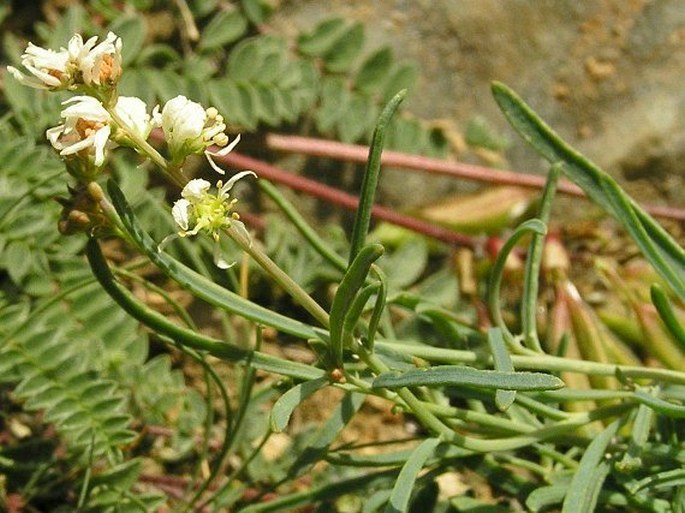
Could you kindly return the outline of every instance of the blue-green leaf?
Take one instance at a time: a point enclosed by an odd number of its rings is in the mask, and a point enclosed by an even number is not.
[[[613,437],[616,433],[620,425],[620,421],[616,420],[597,436],[592,441],[583,454],[565,497],[562,508],[562,513],[582,513],[594,511],[599,491],[608,471],[608,463],[603,461],[606,450]]]
[[[516,390],[529,391],[558,389],[564,386],[564,382],[554,375],[535,372],[505,372],[490,370],[482,370],[471,367],[456,365],[445,365],[412,370],[401,373],[386,373],[378,375],[372,384],[373,388],[395,388],[419,386],[465,386],[489,389]]]
[[[281,432],[286,428],[292,413],[296,407],[300,405],[305,399],[328,384],[330,379],[323,377],[295,385],[277,400],[272,409],[270,416],[270,424],[272,431],[277,433]]]
[[[415,448],[402,468],[393,488],[385,513],[406,513],[408,510],[411,493],[419,473],[428,459],[430,458],[441,441],[436,438],[428,438]]]
[[[679,297],[685,300],[685,250],[652,218],[637,205],[618,185],[610,176],[567,144],[520,98],[504,84],[494,83],[492,87],[494,97],[510,123],[530,145],[552,164],[563,162],[562,171],[573,181],[583,189],[590,199],[603,208],[623,225],[648,260]]]

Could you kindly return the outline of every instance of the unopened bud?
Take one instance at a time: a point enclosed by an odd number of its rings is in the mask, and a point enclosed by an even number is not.
[[[104,193],[100,185],[95,182],[90,182],[87,186],[87,190],[89,195],[94,201],[98,203],[104,199]]]
[[[68,219],[69,223],[77,225],[85,226],[89,225],[91,221],[89,216],[84,212],[77,210],[71,210],[68,215]]]

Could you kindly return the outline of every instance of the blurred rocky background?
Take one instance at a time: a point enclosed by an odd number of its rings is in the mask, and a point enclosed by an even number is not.
[[[415,0],[283,0],[269,24],[283,34],[303,30],[334,14],[366,24],[369,47],[389,44],[398,56],[411,60],[420,68],[420,79],[404,107],[419,116],[451,126],[457,140],[474,120],[483,121],[509,141],[504,167],[542,174],[547,168],[509,127],[490,96],[489,83],[498,79],[515,89],[549,124],[569,142],[614,175],[632,193],[645,200],[685,206],[685,42],[685,1],[679,0]],[[406,193],[407,181],[400,184]]]

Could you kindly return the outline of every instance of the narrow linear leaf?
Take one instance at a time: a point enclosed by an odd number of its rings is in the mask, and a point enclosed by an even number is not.
[[[471,367],[456,365],[445,365],[422,369],[417,369],[401,373],[389,373],[381,374],[373,381],[372,388],[395,388],[419,386],[466,386],[490,389],[517,390],[527,391],[560,389],[564,386],[564,382],[556,376],[548,374],[533,372],[504,372],[492,370],[482,370]]]
[[[685,405],[672,403],[661,398],[655,396],[642,390],[637,390],[632,394],[640,403],[649,407],[660,414],[674,418],[685,418]]]
[[[598,476],[597,471],[601,464],[608,446],[620,426],[620,420],[616,420],[597,436],[592,441],[584,452],[577,470],[573,477],[562,506],[562,513],[581,513],[593,511],[596,503],[594,492],[599,485],[600,488],[605,476]]]
[[[349,262],[353,261],[364,244],[369,228],[373,205],[381,167],[381,156],[383,149],[387,127],[394,114],[406,95],[406,90],[401,90],[386,105],[380,115],[374,131],[366,167],[361,187],[359,203],[354,223],[352,235]]]
[[[337,481],[315,488],[279,497],[271,501],[254,504],[241,509],[241,513],[268,513],[285,512],[290,513],[304,506],[309,506],[319,501],[329,501],[348,493],[358,493],[372,488],[387,487],[393,480],[396,474],[396,470],[392,469]]]
[[[637,409],[633,422],[628,446],[620,461],[616,462],[616,468],[623,472],[632,472],[642,467],[642,460],[641,456],[644,448],[648,440],[652,425],[652,421],[654,414],[654,410],[644,404],[640,404]]]
[[[495,370],[503,372],[514,372],[514,367],[509,352],[507,351],[502,332],[500,328],[495,327],[488,330],[488,342],[493,358],[493,362]],[[506,411],[512,405],[516,398],[516,391],[498,389],[495,394],[495,404],[500,411]]]
[[[493,94],[498,104],[510,123],[529,144],[551,163],[564,162],[563,172],[573,181],[583,189],[590,199],[603,208],[623,225],[645,256],[679,297],[685,300],[685,250],[677,244],[667,232],[632,200],[625,193],[611,177],[567,144],[519,97],[513,91],[503,84],[495,82],[492,87]]]
[[[533,513],[537,513],[548,507],[561,503],[568,489],[568,485],[559,485],[544,486],[536,489],[527,496],[525,504],[527,508]]]
[[[191,348],[206,351],[219,358],[237,362],[241,362],[266,371],[289,376],[299,379],[308,380],[322,377],[323,371],[305,364],[285,360],[256,351],[248,350],[195,332],[181,327],[170,321],[164,316],[135,300],[131,294],[121,288],[116,284],[97,242],[91,238],[87,246],[87,255],[92,271],[106,292],[128,313],[136,319],[166,336]]]
[[[342,364],[344,321],[347,313],[364,283],[367,277],[372,264],[382,255],[384,250],[382,246],[377,244],[372,244],[364,247],[350,265],[338,288],[330,310],[330,325],[331,353],[334,360],[337,364]]]
[[[673,487],[685,485],[685,469],[675,469],[672,470],[660,472],[645,478],[630,486],[630,491],[635,494],[642,490],[649,488],[658,489],[658,488]]]
[[[513,344],[514,337],[506,326],[502,313],[500,301],[500,291],[506,262],[509,255],[519,241],[526,235],[531,232],[537,234],[544,235],[546,232],[546,227],[544,223],[538,219],[531,219],[518,226],[502,247],[497,257],[491,273],[488,288],[488,307],[494,323],[501,331],[506,341],[509,345]]]
[[[653,284],[650,289],[651,299],[658,312],[660,317],[671,334],[678,343],[682,352],[685,352],[685,329],[676,316],[672,306],[666,294],[658,284]]]
[[[361,317],[368,302],[373,295],[377,294],[381,287],[380,283],[376,282],[362,288],[356,296],[345,315],[343,322],[342,340],[345,341],[354,334],[354,330]]]
[[[428,438],[421,443],[411,454],[404,466],[402,468],[393,488],[385,513],[407,513],[409,506],[409,500],[417,478],[419,473],[427,461],[440,443],[440,440],[436,438]]]
[[[270,425],[272,430],[277,433],[282,432],[287,426],[294,409],[307,398],[320,389],[327,385],[329,381],[327,377],[323,377],[295,385],[277,400],[272,409],[270,416]]]
[[[377,294],[377,298],[372,311],[369,321],[367,337],[365,341],[365,345],[369,351],[374,352],[374,347],[375,337],[382,318],[382,314],[385,309],[387,297],[387,282],[380,269],[377,274],[379,278],[379,286]]]

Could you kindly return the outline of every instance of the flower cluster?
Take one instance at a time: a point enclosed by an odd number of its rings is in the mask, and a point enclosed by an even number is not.
[[[116,125],[110,114],[98,100],[90,96],[76,96],[64,101],[65,108],[60,113],[65,122],[47,130],[46,136],[56,150],[64,157],[76,155],[80,158],[91,159],[95,167],[103,166],[105,159],[105,148],[120,144],[132,145],[129,132]],[[113,111],[126,123],[126,127],[139,137],[146,139],[155,125],[153,117],[148,114],[146,105],[139,97],[118,97]]]
[[[159,123],[163,129],[166,141],[168,145],[172,163],[182,163],[188,155],[204,153],[213,169],[221,174],[225,173],[212,161],[211,156],[223,156],[230,152],[240,140],[239,136],[230,144],[225,132],[226,128],[223,118],[213,106],[205,110],[200,104],[180,95],[167,102],[158,117]],[[208,148],[213,145],[223,148],[216,152],[211,152]]]
[[[241,139],[237,137],[229,144],[224,119],[214,107],[207,108],[180,95],[168,101],[161,109],[157,105],[150,114],[144,102],[136,97],[117,97],[116,86],[122,74],[121,61],[122,40],[111,31],[99,44],[97,36],[84,41],[80,34],[74,35],[66,47],[56,51],[29,43],[22,57],[23,72],[9,65],[7,70],[23,84],[35,88],[54,91],[61,90],[79,91],[83,93],[64,102],[65,107],[61,113],[64,123],[47,131],[47,138],[62,157],[75,157],[90,161],[86,168],[98,168],[105,163],[106,149],[118,145],[132,146],[141,152],[141,141],[146,141],[152,129],[161,127],[165,136],[170,157],[169,168],[180,169],[189,155],[204,154],[215,171],[225,174],[211,157],[227,155]],[[144,152],[150,154],[154,150],[148,146]],[[211,151],[212,146],[220,147],[218,151]]]
[[[68,170],[82,186],[69,191],[85,190],[101,172],[106,161],[108,151],[117,146],[128,146],[149,157],[178,183],[186,183],[181,169],[188,156],[204,154],[212,168],[221,175],[225,173],[212,159],[229,153],[240,140],[239,136],[229,142],[224,119],[214,107],[207,108],[180,95],[170,100],[161,109],[158,105],[150,111],[144,101],[136,97],[118,96],[117,86],[122,74],[122,40],[112,32],[98,43],[98,36],[84,40],[80,34],[74,35],[65,48],[55,51],[29,43],[21,59],[23,71],[11,66],[7,67],[8,72],[24,85],[48,91],[68,90],[81,93],[63,102],[62,123],[46,131],[46,138],[65,160]],[[175,236],[186,237],[206,231],[218,244],[220,232],[234,225],[246,233],[245,229],[232,209],[236,201],[230,197],[229,191],[239,179],[254,173],[246,171],[234,176],[225,183],[218,181],[216,193],[211,193],[209,181],[198,179],[189,181],[183,189],[182,196],[173,206],[172,216],[181,229]],[[154,128],[162,128],[169,155],[168,161],[146,141]],[[79,219],[71,220],[73,212],[65,211],[62,216],[71,223],[65,232],[71,232],[74,226],[93,224],[83,219],[84,209],[78,209]],[[72,199],[63,201],[66,211],[82,203]],[[215,256],[218,265],[224,266],[217,249]]]
[[[30,74],[26,75],[16,68],[9,66],[8,71],[23,84],[37,89],[58,90],[66,89],[71,90],[90,87],[97,88],[114,88],[122,72],[121,61],[122,40],[111,31],[104,40],[97,45],[97,36],[90,38],[84,43],[81,35],[77,34],[72,37],[66,48],[62,48],[58,51],[43,48],[30,43],[22,57],[22,65]]]
[[[175,202],[172,209],[172,216],[181,230],[177,233],[165,238],[160,245],[160,250],[169,241],[177,236],[181,237],[194,236],[201,232],[211,235],[215,242],[214,251],[214,263],[221,268],[227,268],[231,265],[222,258],[219,244],[221,233],[232,226],[236,226],[241,231],[245,237],[249,238],[245,227],[239,220],[239,215],[232,210],[238,199],[231,197],[229,193],[236,182],[249,175],[256,176],[252,171],[243,171],[235,175],[224,184],[220,180],[217,184],[217,189],[215,193],[210,192],[211,183],[202,179],[193,179],[183,188],[180,199]]]

